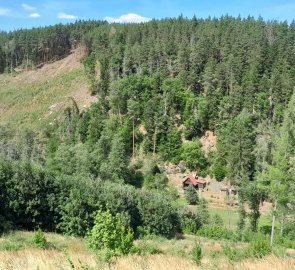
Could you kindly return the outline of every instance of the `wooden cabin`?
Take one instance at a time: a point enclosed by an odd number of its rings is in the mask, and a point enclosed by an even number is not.
[[[196,176],[194,176],[190,174],[184,179],[183,184],[183,188],[187,188],[190,184],[196,189],[204,189],[206,187],[207,183],[208,182],[204,179],[200,177]]]

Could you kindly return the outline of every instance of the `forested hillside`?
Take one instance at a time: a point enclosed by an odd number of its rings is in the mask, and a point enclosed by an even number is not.
[[[0,73],[5,72],[12,72],[15,67],[27,69],[33,68],[40,65],[63,58],[69,54],[71,50],[82,44],[87,43],[86,33],[105,23],[98,21],[80,21],[73,24],[61,25],[63,24],[41,28],[26,29],[10,32],[0,32]]]
[[[32,29],[0,34],[0,72],[15,74],[16,68],[31,69],[66,56],[77,46],[85,47],[86,55],[82,60],[91,95],[97,96],[98,100],[87,109],[81,110],[75,101],[60,116],[40,130],[22,130],[6,125],[0,128],[0,204],[0,231],[13,228],[33,230],[39,227],[44,230],[79,236],[85,236],[95,223],[92,233],[93,239],[99,230],[97,226],[107,220],[127,228],[119,232],[124,235],[134,233],[134,237],[152,234],[173,237],[177,232],[194,233],[203,229],[203,235],[208,237],[206,228],[220,226],[208,214],[205,203],[201,201],[198,210],[194,212],[177,204],[177,193],[168,183],[163,164],[184,162],[186,171],[195,171],[202,176],[208,175],[220,181],[226,177],[239,192],[239,230],[230,237],[240,241],[250,241],[249,231],[258,232],[259,206],[262,201],[267,200],[275,205],[281,228],[280,241],[286,246],[294,247],[295,235],[294,221],[295,169],[295,23],[257,20],[251,17],[244,19],[225,16],[219,19],[186,19],[182,17],[139,24],[108,24],[104,22],[79,22],[71,25]],[[217,151],[204,154],[199,140],[206,130],[212,130],[217,136]],[[222,237],[229,239],[230,233],[223,232]]]

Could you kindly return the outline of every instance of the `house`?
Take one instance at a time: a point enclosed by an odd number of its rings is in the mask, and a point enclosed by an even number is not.
[[[208,182],[204,179],[197,176],[194,176],[190,174],[191,175],[189,175],[184,179],[183,184],[183,188],[185,188],[189,186],[190,184],[194,186],[196,190],[197,189],[204,189],[206,187],[207,183]]]

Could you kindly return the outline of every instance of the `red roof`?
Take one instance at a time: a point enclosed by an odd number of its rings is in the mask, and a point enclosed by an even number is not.
[[[198,177],[199,176],[194,177],[194,176],[190,174],[190,175],[185,178],[184,182],[188,180],[191,181],[189,182],[195,186],[199,184],[205,184],[206,182],[207,181]]]

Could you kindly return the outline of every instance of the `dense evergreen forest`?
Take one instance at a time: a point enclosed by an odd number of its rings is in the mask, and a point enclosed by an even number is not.
[[[26,69],[30,69],[39,66],[48,62],[57,60],[66,56],[80,44],[87,44],[87,40],[86,35],[88,32],[105,23],[98,21],[80,21],[73,24],[62,25],[62,24],[42,28],[24,29],[7,33],[8,32],[0,32],[0,73],[4,72],[12,72],[15,67]]]
[[[274,203],[282,227],[281,236],[295,241],[295,229],[291,219],[294,215],[295,181],[295,23],[257,20],[251,17],[245,19],[229,17],[202,19],[188,19],[181,17],[173,19],[155,20],[147,23],[122,25],[91,21],[0,34],[0,72],[13,72],[16,67],[27,69],[64,57],[79,45],[88,49],[83,61],[91,95],[98,95],[98,101],[82,112],[73,101],[73,106],[66,109],[56,122],[40,131],[19,130],[6,126],[0,128],[0,221],[0,230],[19,228],[31,230],[38,228],[84,237],[93,224],[98,205],[114,214],[120,213],[121,218],[136,236],[149,233],[171,237],[177,232],[190,231],[194,232],[209,223],[205,204],[197,214],[175,204],[177,193],[167,183],[163,164],[169,162],[176,164],[183,160],[188,170],[196,171],[203,176],[209,175],[221,181],[226,177],[238,188],[240,199],[239,236],[245,230],[258,231],[259,205],[264,199]],[[214,131],[218,138],[217,151],[205,155],[198,140],[206,130]],[[247,216],[244,209],[246,203],[250,209]],[[249,228],[245,225],[249,217]]]

